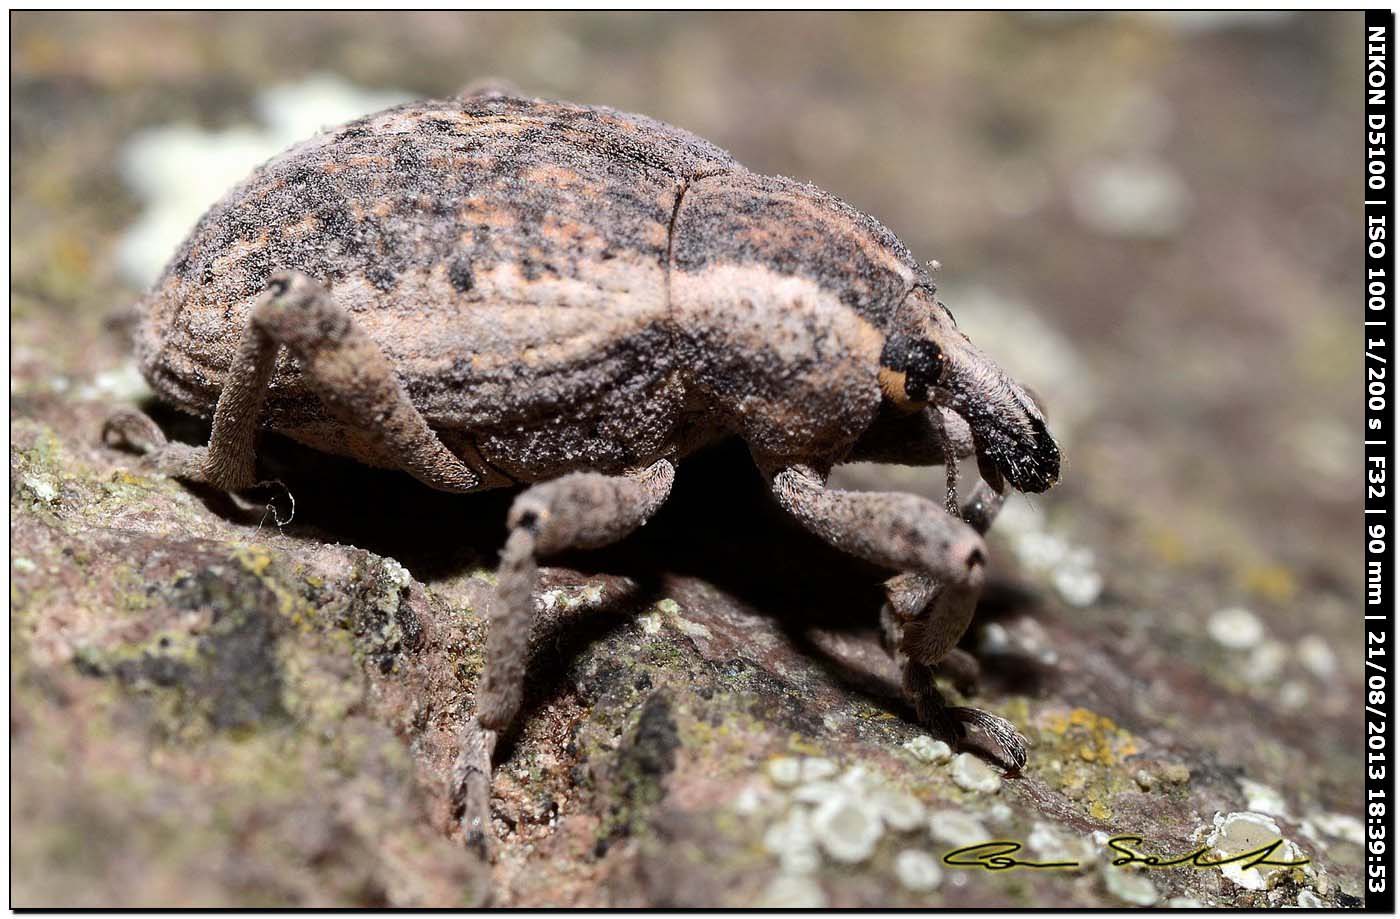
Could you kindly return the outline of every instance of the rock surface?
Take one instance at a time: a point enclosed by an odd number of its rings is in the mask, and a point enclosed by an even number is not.
[[[576,17],[20,15],[14,18],[11,441],[12,872],[14,906],[873,906],[1357,905],[1362,860],[1356,492],[1354,306],[1356,92],[1351,82],[1359,16],[1309,16],[1186,28],[1159,17]],[[97,437],[107,413],[143,399],[130,368],[113,253],[144,204],[122,188],[115,152],[137,130],[187,118],[213,129],[244,122],[258,92],[319,70],[436,95],[493,71],[536,90],[648,112],[707,134],[756,168],[802,174],[882,217],[916,250],[944,260],[948,300],[971,336],[1036,387],[1065,431],[1065,483],[1044,498],[1015,500],[992,537],[994,583],[965,645],[981,654],[986,675],[976,703],[1019,724],[1034,746],[1020,776],[951,759],[912,722],[874,635],[879,573],[833,554],[777,515],[741,450],[721,449],[684,465],[674,500],[639,534],[613,549],[563,558],[547,570],[524,722],[503,749],[495,802],[499,860],[487,869],[453,837],[446,781],[481,664],[485,604],[509,495],[454,498],[267,438],[263,465],[296,500],[241,501],[153,476]],[[1113,236],[1114,221],[1073,224],[1078,164],[1113,159],[1157,164],[1191,201],[1145,232]],[[1310,865],[1265,876],[1183,868],[1141,873],[1109,866],[1108,837],[1132,832],[1157,854],[1247,837],[1235,827],[1275,827]],[[936,861],[969,833],[1027,843],[1020,857],[1081,862],[1070,870],[989,872]],[[852,467],[845,484],[940,493],[941,471]],[[158,413],[171,435],[199,443],[207,427]],[[850,50],[838,63],[809,51],[825,41]]]

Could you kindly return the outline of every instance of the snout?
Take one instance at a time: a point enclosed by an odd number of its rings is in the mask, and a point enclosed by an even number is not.
[[[984,453],[1012,486],[1021,492],[1038,493],[1048,490],[1059,479],[1061,456],[1057,443],[1048,432],[1042,419],[1034,418],[1027,421],[1028,434],[993,428],[986,435],[980,436],[974,427],[974,439],[980,452]]]
[[[1059,447],[1047,429],[1045,418],[1028,393],[982,355],[969,351],[952,368],[939,392],[940,401],[963,418],[969,426],[980,464],[994,468],[1011,486],[1022,492],[1039,493],[1048,490],[1059,479],[1061,460]]]

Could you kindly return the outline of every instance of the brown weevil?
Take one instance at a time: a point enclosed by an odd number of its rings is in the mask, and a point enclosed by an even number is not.
[[[160,397],[189,412],[214,417],[207,448],[171,443],[144,415],[125,410],[108,421],[107,438],[140,448],[160,472],[233,491],[255,484],[255,435],[264,427],[321,450],[409,473],[434,488],[458,493],[524,484],[510,511],[484,667],[456,776],[464,832],[481,840],[489,813],[490,761],[497,733],[510,725],[521,703],[539,557],[616,542],[646,522],[668,496],[679,459],[721,438],[741,437],[782,508],[831,545],[892,571],[883,618],[919,721],[955,742],[973,725],[1013,768],[1025,762],[1025,741],[1003,718],[944,705],[933,671],[971,666],[955,645],[968,626],[985,576],[983,537],[1007,488],[1040,493],[1057,481],[1061,457],[1036,403],[959,331],[927,271],[882,224],[810,184],[750,172],[721,149],[683,130],[614,110],[485,91],[393,108],[314,136],[263,165],[206,213],[141,304],[137,348],[141,370]],[[832,466],[856,460],[948,467],[948,508],[919,496],[828,489]],[[959,457],[974,457],[981,479],[965,507],[957,507],[955,468]]]

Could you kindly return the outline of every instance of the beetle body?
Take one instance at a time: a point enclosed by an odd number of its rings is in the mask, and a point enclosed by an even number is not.
[[[751,173],[718,148],[688,133],[639,116],[570,104],[492,96],[405,105],[317,136],[265,164],[206,214],[143,304],[139,348],[142,370],[158,392],[186,410],[206,415],[213,410],[249,312],[275,270],[294,269],[327,283],[337,302],[383,348],[418,408],[452,451],[492,469],[484,484],[540,481],[580,467],[612,473],[686,451],[728,433],[745,436],[756,450],[776,456],[838,457],[872,420],[880,403],[879,356],[896,308],[928,275],[885,227],[810,185]],[[374,440],[330,417],[300,379],[298,364],[284,353],[270,387],[264,423],[312,446],[385,467],[396,463]]]
[[[215,418],[208,447],[169,443],[145,416],[120,412],[107,425],[164,472],[228,489],[253,485],[256,434],[263,427],[369,464],[404,469],[434,487],[456,492],[527,483],[511,508],[474,721],[455,774],[465,833],[481,839],[489,819],[489,762],[497,732],[508,727],[521,706],[539,556],[614,542],[645,523],[669,494],[678,460],[704,444],[732,435],[744,439],[779,503],[808,529],[837,547],[899,574],[886,583],[885,624],[903,671],[903,689],[924,724],[956,741],[970,725],[989,735],[1013,767],[1025,762],[1025,742],[1005,720],[976,710],[944,706],[930,668],[953,659],[981,588],[987,555],[981,537],[1001,505],[1005,485],[1042,492],[1059,476],[1059,451],[1030,396],[970,343],[936,295],[928,273],[884,226],[810,184],[752,173],[722,150],[684,131],[615,110],[487,93],[401,106],[324,133],[266,163],[205,215],[142,304],[137,349],[141,368],[159,395],[188,411]],[[948,466],[948,510],[914,495],[842,492],[825,487],[832,465],[854,459]],[[982,478],[966,507],[957,507],[956,460],[973,454]]]

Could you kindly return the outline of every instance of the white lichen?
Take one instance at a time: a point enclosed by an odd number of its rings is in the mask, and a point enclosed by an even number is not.
[[[952,756],[952,751],[947,743],[933,738],[927,735],[919,735],[904,743],[903,747],[920,760],[929,763],[940,763],[948,761]]]
[[[917,893],[928,892],[938,887],[942,880],[942,870],[936,859],[928,853],[918,849],[907,849],[900,852],[894,860],[894,871],[899,883],[907,890]]]
[[[815,809],[811,817],[810,826],[820,848],[833,860],[848,864],[856,864],[869,860],[883,832],[883,824],[878,814],[868,801],[861,801],[846,794],[827,799]]]
[[[878,780],[864,766],[854,765],[843,772],[838,781],[846,788],[859,791],[864,789],[881,787]]]
[[[955,783],[965,790],[982,793],[996,793],[1001,787],[1001,777],[989,766],[979,758],[969,753],[961,753],[953,759],[952,776]]]
[[[1218,611],[1211,616],[1207,625],[1207,629],[1212,638],[1221,645],[1232,650],[1244,650],[1254,647],[1264,636],[1264,628],[1262,622],[1250,611],[1241,607],[1230,607]]]
[[[1090,547],[1073,544],[1066,536],[1051,530],[1044,514],[1020,502],[1008,502],[1000,515],[998,530],[1010,539],[1012,550],[1020,564],[1029,571],[1049,581],[1065,602],[1073,606],[1086,607],[1097,601],[1104,587],[1104,581],[1097,568],[1096,554]]]
[[[1269,815],[1249,811],[1226,814],[1216,813],[1211,827],[1205,831],[1205,839],[1213,859],[1222,859],[1262,849],[1276,842],[1281,843],[1269,856],[1269,862],[1302,862],[1307,857],[1292,841],[1284,839],[1279,826]],[[1257,891],[1269,890],[1285,877],[1291,877],[1300,883],[1306,878],[1301,866],[1292,867],[1267,865],[1244,866],[1247,862],[1231,862],[1220,867],[1223,876],[1241,888]]]
[[[1287,808],[1286,803],[1281,793],[1269,786],[1247,779],[1241,779],[1239,783],[1246,797],[1246,805],[1249,810],[1277,816],[1287,816]]]
[[[1335,813],[1320,813],[1307,816],[1301,827],[1302,831],[1316,839],[1321,834],[1325,836],[1343,840],[1359,846],[1365,844],[1365,828],[1360,820],[1350,815]]]
[[[1103,869],[1103,875],[1106,887],[1111,894],[1125,902],[1141,906],[1149,906],[1155,904],[1160,898],[1160,894],[1145,870],[1136,870],[1128,867],[1106,864]]]
[[[781,818],[770,825],[764,834],[763,845],[766,850],[775,855],[781,856],[785,853],[815,848],[815,839],[811,827],[808,812],[802,808],[792,808]]]
[[[792,800],[799,803],[813,805],[819,805],[833,798],[845,797],[851,794],[851,790],[838,783],[829,781],[818,781],[814,782],[806,782],[798,786],[792,793]]]
[[[978,635],[978,650],[981,656],[988,657],[1006,654],[1012,649],[1010,635],[1004,626],[999,623],[993,622],[983,625],[980,629]]]
[[[801,781],[801,764],[799,760],[792,757],[781,756],[770,759],[766,765],[766,772],[771,782],[777,786],[786,788],[795,786]]]
[[[1310,909],[1322,909],[1326,908],[1326,904],[1315,892],[1305,888],[1299,891],[1296,899],[1296,903],[1299,908]]]
[[[1071,186],[1071,205],[1075,214],[1083,224],[1104,235],[1129,238],[1157,239],[1170,237],[1181,231],[1187,220],[1192,206],[1190,190],[1178,172],[1166,162],[1151,156],[1135,155],[1114,161],[1100,161],[1087,164],[1075,177]]]
[[[382,568],[388,580],[397,587],[401,589],[407,588],[412,582],[411,573],[400,563],[396,559],[385,557],[382,563]]]
[[[877,788],[870,793],[869,801],[887,828],[897,832],[911,832],[925,825],[927,818],[927,813],[923,804],[916,798],[909,794],[891,788]]]
[[[979,819],[960,811],[945,810],[933,813],[929,819],[929,832],[934,839],[954,846],[964,846],[987,842],[994,839]]]
[[[674,623],[677,629],[690,638],[709,639],[713,636],[707,626],[679,616],[675,616]]]
[[[1041,862],[1076,863],[1080,865],[1081,871],[1093,863],[1098,851],[1092,840],[1075,836],[1049,824],[1037,821],[1033,826],[1026,840],[1027,849]]]
[[[1096,602],[1103,590],[1103,577],[1096,571],[1089,567],[1077,566],[1067,566],[1056,571],[1053,578],[1053,584],[1063,599],[1072,606],[1087,607]]]
[[[1311,698],[1311,693],[1306,683],[1295,680],[1291,680],[1282,684],[1278,693],[1278,702],[1281,707],[1287,710],[1296,711],[1305,707]]]
[[[772,813],[784,806],[784,796],[770,790],[764,786],[751,784],[746,786],[735,796],[733,804],[734,811],[742,816],[754,816]]]
[[[813,848],[787,850],[780,854],[779,861],[781,871],[785,874],[792,875],[809,875],[814,874],[820,869],[822,862],[819,852]]]
[[[821,909],[827,905],[826,895],[822,887],[809,876],[780,874],[771,881],[756,905],[764,908]]]
[[[1325,639],[1318,635],[1307,635],[1299,643],[1297,649],[1298,658],[1305,668],[1320,680],[1326,680],[1334,676],[1337,668],[1336,656]]]
[[[37,501],[47,504],[52,504],[57,500],[59,493],[58,486],[50,477],[40,474],[30,474],[22,477],[21,482],[22,487]]]
[[[1279,641],[1265,640],[1253,648],[1243,668],[1244,675],[1249,682],[1255,684],[1268,682],[1278,676],[1287,661],[1288,649]]]
[[[100,372],[93,379],[92,383],[81,387],[77,394],[80,399],[108,398],[124,402],[136,402],[148,397],[153,393],[134,362],[127,362],[118,367]]]
[[[127,232],[118,249],[119,267],[133,284],[143,287],[153,282],[167,260],[204,211],[257,166],[290,145],[328,127],[412,98],[407,94],[394,91],[371,91],[356,87],[333,75],[315,74],[296,84],[271,87],[254,100],[261,124],[208,131],[192,124],[171,124],[147,129],[133,136],[120,153],[119,162],[124,179],[145,203],[145,211]]]

